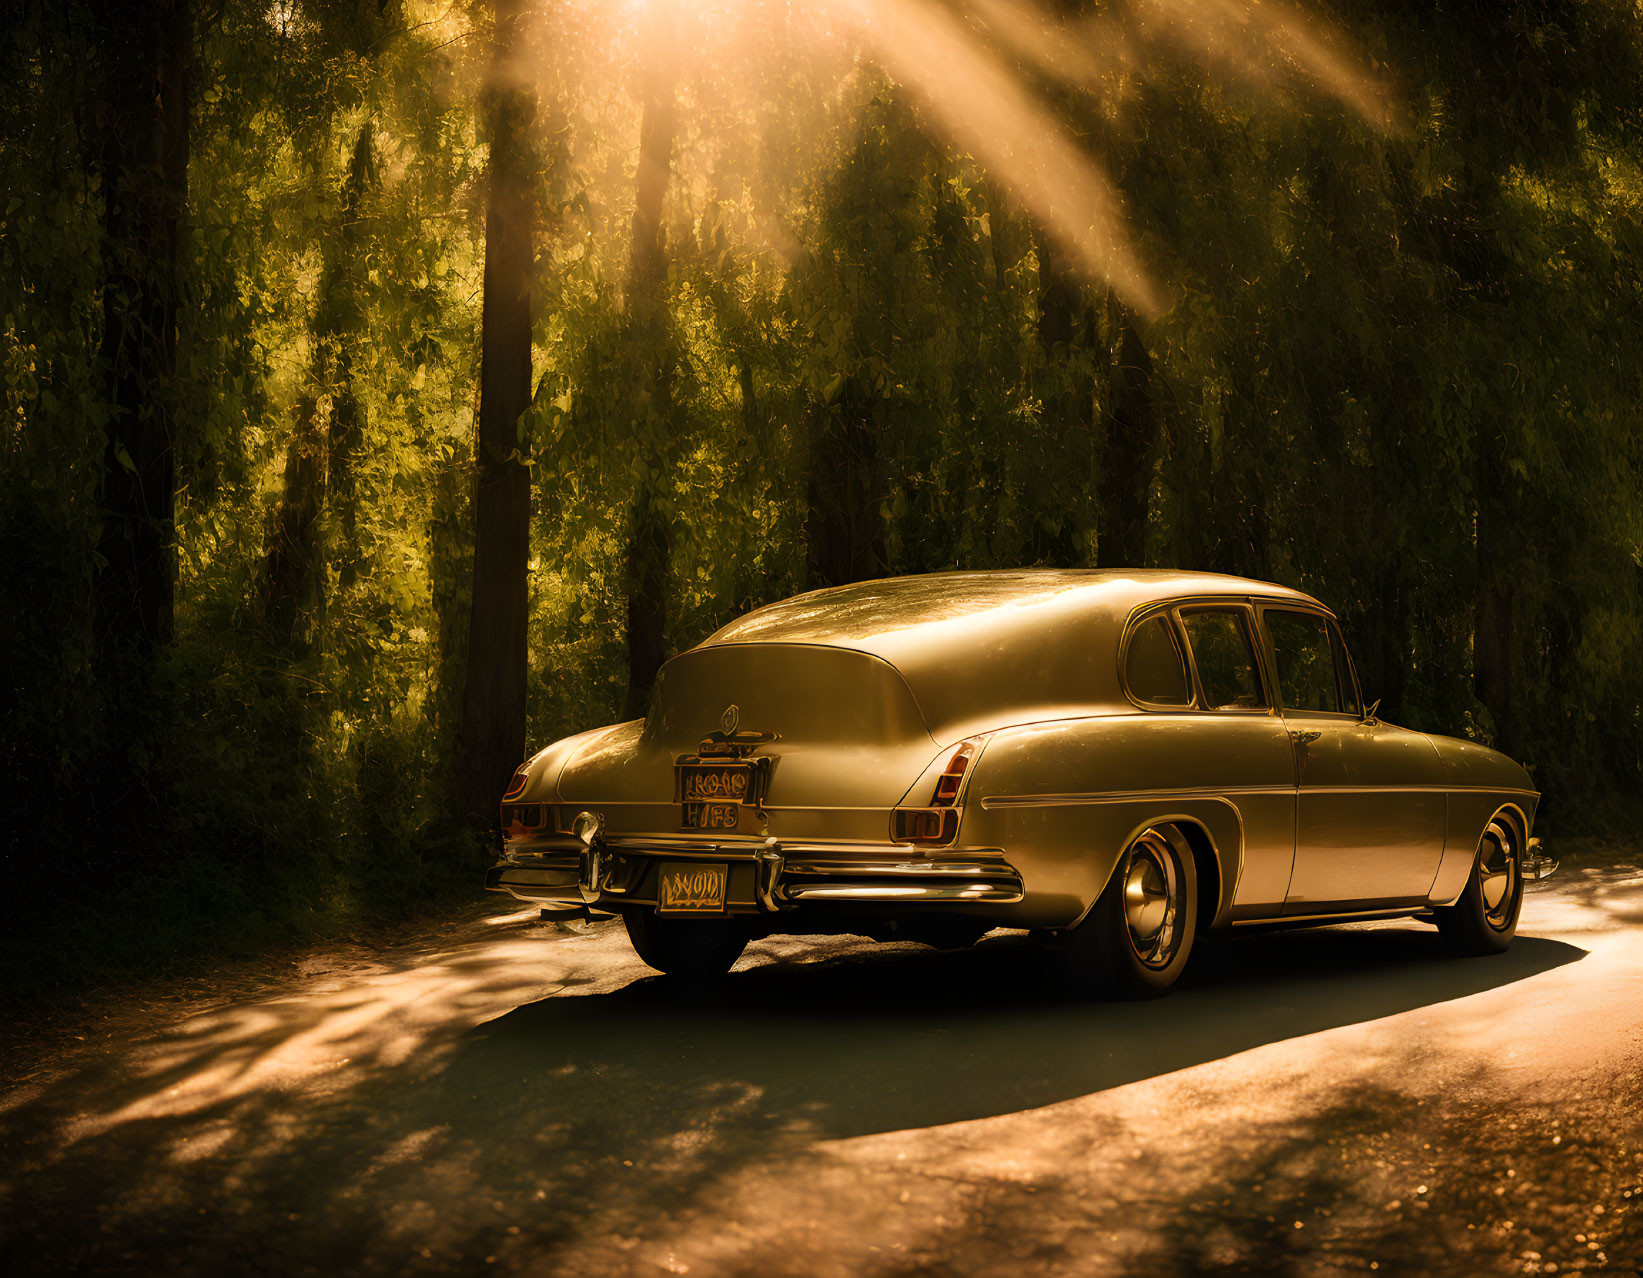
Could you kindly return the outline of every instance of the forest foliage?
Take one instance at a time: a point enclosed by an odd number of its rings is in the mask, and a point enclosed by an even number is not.
[[[472,878],[484,852],[477,802],[504,754],[641,709],[656,663],[757,604],[839,580],[958,567],[1145,564],[1231,571],[1300,586],[1333,605],[1384,718],[1501,745],[1532,767],[1553,832],[1614,821],[1643,784],[1643,26],[1630,0],[1465,5],[1335,0],[1302,8],[1179,0],[899,0],[895,3],[623,0],[158,0],[138,5],[7,0],[0,47],[0,737],[7,791],[4,897],[15,918],[73,927],[121,960],[396,911]],[[468,652],[516,578],[524,657],[521,720],[473,682]],[[490,517],[524,567],[476,570],[476,526]],[[501,359],[501,287],[515,289],[513,365]],[[503,254],[497,200],[513,192],[514,257]],[[500,481],[517,513],[483,513]],[[19,923],[11,959],[38,962]],[[481,727],[494,743],[464,774]]]

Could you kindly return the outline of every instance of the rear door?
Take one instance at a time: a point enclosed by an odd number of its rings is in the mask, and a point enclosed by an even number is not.
[[[1180,781],[1202,785],[1237,811],[1245,846],[1233,902],[1233,918],[1269,918],[1281,913],[1293,862],[1295,804],[1289,743],[1258,658],[1253,609],[1244,601],[1221,600],[1212,603],[1184,604],[1176,612],[1191,664],[1194,714],[1169,735]]]
[[[1437,871],[1443,848],[1446,800],[1438,753],[1424,735],[1376,721],[1365,722],[1349,660],[1333,619],[1320,612],[1295,607],[1263,606],[1260,610],[1264,638],[1293,755],[1297,800],[1295,857],[1284,913],[1294,915],[1416,904],[1424,900]]]

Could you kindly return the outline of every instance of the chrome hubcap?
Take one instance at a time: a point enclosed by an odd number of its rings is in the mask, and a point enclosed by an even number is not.
[[[1127,933],[1132,949],[1143,964],[1156,968],[1166,967],[1176,954],[1180,935],[1180,902],[1181,882],[1174,850],[1159,832],[1149,830],[1142,834],[1129,849],[1124,868],[1124,905]]]
[[[1520,863],[1515,832],[1506,820],[1497,816],[1490,824],[1483,836],[1477,861],[1477,871],[1485,918],[1492,928],[1501,929],[1509,923],[1515,903],[1520,873]]]

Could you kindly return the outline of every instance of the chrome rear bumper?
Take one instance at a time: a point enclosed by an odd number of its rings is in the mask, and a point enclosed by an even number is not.
[[[1552,876],[1559,867],[1560,861],[1543,851],[1539,838],[1530,838],[1522,867],[1523,879],[1530,881],[1544,880]]]
[[[783,844],[777,839],[714,842],[616,835],[600,838],[586,846],[576,839],[539,840],[516,850],[487,873],[486,887],[526,900],[577,911],[655,905],[652,869],[662,860],[697,859],[725,862],[731,869],[726,903],[731,913],[775,913],[806,905],[860,905],[864,906],[1014,904],[1025,897],[1021,877],[999,849],[949,849],[927,857],[917,856],[912,848],[898,845]]]

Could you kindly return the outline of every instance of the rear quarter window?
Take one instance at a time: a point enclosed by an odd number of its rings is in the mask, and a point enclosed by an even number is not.
[[[1142,623],[1132,634],[1125,661],[1125,681],[1131,695],[1138,701],[1155,705],[1184,707],[1190,704],[1190,689],[1184,659],[1168,619],[1161,615]]]

